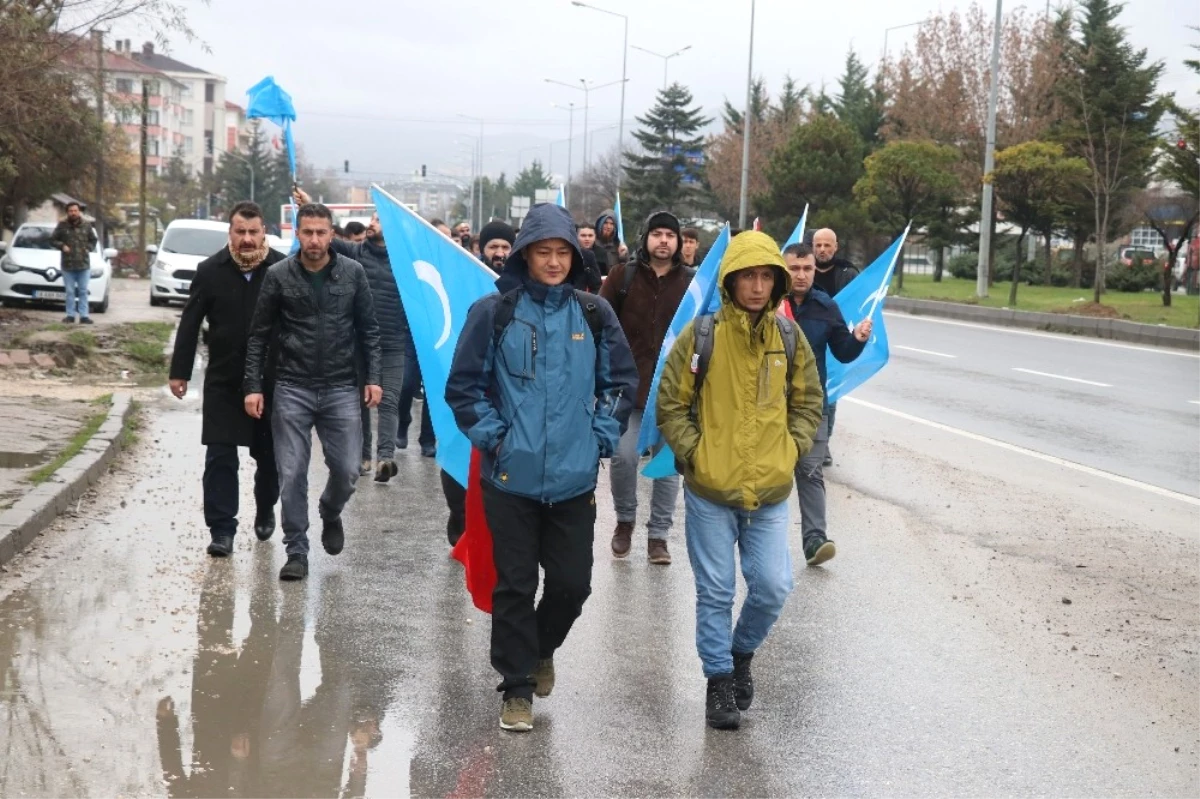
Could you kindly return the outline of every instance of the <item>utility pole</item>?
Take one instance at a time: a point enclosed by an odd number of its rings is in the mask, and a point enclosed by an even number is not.
[[[147,200],[146,192],[148,149],[149,84],[148,80],[143,76],[142,83],[142,93],[140,135],[139,207],[138,238],[139,263],[143,272],[147,271],[146,234]]]
[[[104,134],[106,130],[105,113],[106,80],[104,66],[104,31],[95,28],[91,33],[96,44],[97,66],[97,109],[99,126],[101,133],[101,146],[96,165],[95,199],[94,197],[96,227],[102,249],[107,245],[104,212],[105,159],[106,151]]]
[[[999,74],[999,56],[1002,20],[1002,0],[997,0],[992,53],[984,170],[985,181],[983,187],[980,227],[980,236],[976,294],[980,298],[988,297],[988,285],[991,263],[992,229],[993,223],[993,187],[991,181],[986,179],[994,169],[994,160]]]
[[[739,228],[745,229],[746,225],[748,208],[748,196],[750,164],[750,148],[751,126],[753,91],[753,50],[754,32],[755,0],[751,0],[751,16],[749,48],[749,61],[747,83],[746,104],[743,117],[743,150],[741,184],[739,208]]]

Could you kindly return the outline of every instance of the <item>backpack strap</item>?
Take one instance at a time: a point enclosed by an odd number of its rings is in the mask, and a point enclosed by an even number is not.
[[[508,291],[503,294],[494,314],[493,327],[493,347],[498,347],[502,334],[512,321],[515,313],[515,308],[524,288],[519,286]]]
[[[575,297],[581,308],[593,336],[593,339],[598,349],[602,337],[604,324],[602,314],[594,295],[589,292],[579,289],[574,290]]]
[[[798,345],[798,329],[796,323],[775,313],[774,317],[783,341],[786,357],[786,367],[787,387],[785,395],[789,392],[794,372],[794,360]]]
[[[691,365],[691,370],[694,376],[694,391],[692,403],[692,415],[695,417],[699,402],[700,391],[705,380],[708,368],[712,355],[715,324],[715,317],[711,314],[697,316],[693,324],[693,355]]]

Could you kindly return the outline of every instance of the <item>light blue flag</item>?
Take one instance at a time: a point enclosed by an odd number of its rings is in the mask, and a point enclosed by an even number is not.
[[[793,244],[800,243],[803,239],[809,207],[807,203],[801,217],[792,233],[785,242],[782,249],[784,249]]]
[[[246,113],[248,119],[267,119],[278,125],[283,129],[291,173],[294,180],[297,170],[291,125],[296,119],[296,112],[290,95],[277,84],[272,76],[268,76],[248,90],[247,94],[249,98]]]
[[[637,447],[640,453],[656,448],[662,441],[656,418],[656,401],[662,372],[667,358],[678,336],[687,324],[700,315],[715,313],[720,308],[719,273],[720,263],[729,244],[730,238],[729,226],[726,226],[697,270],[672,320],[660,351],[643,416]],[[665,444],[642,470],[643,475],[652,479],[656,479],[674,474],[674,454]]]
[[[462,486],[466,487],[470,456],[470,443],[458,427],[444,397],[446,385],[455,349],[469,309],[476,300],[496,291],[494,285],[497,275],[467,250],[457,245],[427,222],[377,186],[372,186],[372,195],[383,229],[390,262],[405,309],[425,387],[425,398],[437,439],[437,463]]]
[[[622,243],[627,243],[624,236],[621,206],[619,192],[616,192],[614,207],[615,223],[618,241]]]
[[[864,319],[872,319],[873,332],[861,355],[851,363],[844,364],[833,358],[827,358],[827,399],[830,404],[836,402],[862,384],[885,366],[889,359],[889,343],[883,315],[884,304],[889,288],[896,262],[911,227],[911,222],[902,235],[865,270],[837,294],[836,302],[851,329]]]
[[[561,207],[566,208],[565,188],[561,183],[556,198],[556,204]]]

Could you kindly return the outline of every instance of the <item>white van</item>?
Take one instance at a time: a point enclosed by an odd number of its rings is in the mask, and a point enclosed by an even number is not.
[[[194,278],[198,264],[216,253],[228,244],[229,223],[202,220],[180,219],[169,223],[159,246],[149,245],[146,250],[152,257],[150,272],[150,304],[155,307],[173,302],[185,302],[189,296],[191,283]]]

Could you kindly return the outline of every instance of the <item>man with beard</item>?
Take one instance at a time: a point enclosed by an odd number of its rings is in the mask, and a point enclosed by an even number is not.
[[[505,262],[511,250],[515,237],[515,233],[512,227],[503,221],[495,220],[484,226],[479,235],[480,251],[480,259],[498,274],[503,268]]]
[[[672,320],[690,284],[694,270],[682,264],[680,252],[680,221],[672,214],[664,210],[655,212],[647,219],[639,248],[629,262],[613,268],[599,294],[612,305],[633,354],[639,377],[639,386],[627,428],[613,457],[610,483],[617,521],[611,544],[612,553],[617,559],[629,556],[638,507],[637,472],[641,454],[637,448],[642,418],[659,355]],[[679,475],[654,480],[647,529],[647,557],[652,564],[669,565],[671,561],[667,540],[680,487]]]
[[[65,312],[64,323],[74,323],[77,311],[80,324],[93,324],[89,314],[89,297],[88,288],[91,267],[90,254],[98,242],[96,231],[84,221],[79,202],[69,202],[66,207],[67,218],[58,224],[52,234],[52,241],[61,254],[60,262],[65,294]]]
[[[242,388],[250,324],[267,269],[285,257],[268,246],[261,208],[252,202],[240,202],[229,212],[229,245],[199,264],[178,328],[169,374],[170,391],[181,400],[187,392],[202,324],[207,320],[209,361],[203,387],[202,443],[206,448],[205,467],[202,479],[204,514],[211,538],[207,553],[218,558],[232,554],[239,506],[238,472],[239,462],[238,447],[248,447],[256,463],[254,496],[256,501],[255,534],[259,540],[269,540],[276,527],[274,506],[280,494],[269,416],[256,420],[244,414]],[[274,390],[274,341],[264,369],[263,392],[270,398]]]
[[[244,408],[252,418],[262,419],[265,409],[263,376],[268,339],[277,331],[279,344],[278,373],[271,421],[283,501],[282,523],[288,559],[280,573],[280,580],[300,580],[308,575],[308,483],[313,429],[318,433],[329,475],[319,504],[324,551],[337,556],[344,548],[344,529],[340,514],[354,492],[359,473],[358,455],[361,440],[360,400],[374,407],[381,400],[379,332],[365,270],[359,263],[330,251],[333,219],[330,210],[322,204],[306,204],[296,212],[300,253],[269,268],[253,318],[246,359]],[[367,378],[360,399],[358,370],[355,361],[356,346],[365,354]]]
[[[615,211],[609,208],[601,213],[594,228],[596,235],[596,247],[606,252],[609,272],[619,264],[626,263],[628,252],[626,246],[620,239],[617,233]]]
[[[838,242],[836,234],[831,228],[818,229],[813,235],[812,248],[816,261],[814,285],[833,298],[859,274],[860,270],[847,260],[837,255],[838,251]],[[833,433],[836,415],[836,403],[831,403],[827,410],[827,432],[830,440]],[[822,465],[827,468],[833,465],[832,455],[827,443]]]

